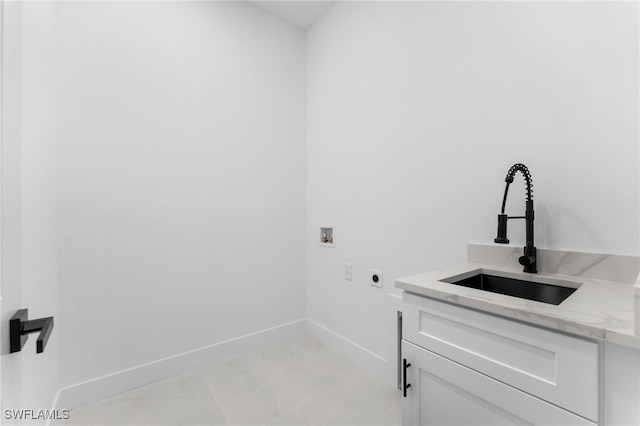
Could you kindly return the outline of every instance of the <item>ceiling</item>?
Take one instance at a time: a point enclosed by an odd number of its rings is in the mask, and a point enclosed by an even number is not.
[[[247,2],[274,15],[306,31],[314,24],[334,5],[336,0],[312,1],[314,0],[300,0],[296,1],[249,1]]]

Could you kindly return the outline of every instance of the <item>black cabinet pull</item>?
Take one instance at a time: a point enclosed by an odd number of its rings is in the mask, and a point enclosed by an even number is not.
[[[53,317],[49,317],[33,320],[28,320],[28,309],[21,309],[14,314],[10,320],[10,353],[21,351],[30,333],[40,332],[36,342],[36,349],[37,353],[42,353],[49,339],[53,326]]]
[[[407,370],[411,365],[411,364],[407,362],[407,359],[403,359],[403,397],[407,398],[407,389],[412,386],[410,385],[412,384],[407,383]]]

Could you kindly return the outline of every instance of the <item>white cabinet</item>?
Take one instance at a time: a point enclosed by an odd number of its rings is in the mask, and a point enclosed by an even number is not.
[[[561,426],[576,425],[593,426],[592,422],[491,378],[446,358],[412,344],[404,340],[402,344],[403,357],[409,364],[402,385],[411,385],[406,390],[406,397],[403,402],[403,424],[424,426],[433,425],[556,425]]]
[[[602,389],[603,399],[603,425],[608,426],[640,426],[640,351],[634,348],[626,347],[610,343],[605,343],[603,352],[604,366],[603,385]]]
[[[404,302],[402,356],[412,365],[407,370],[407,382],[411,384],[403,403],[403,423],[407,425],[513,425],[522,424],[545,425],[596,425],[600,417],[599,385],[600,381],[599,347],[596,342],[574,337],[412,294],[404,293]]]

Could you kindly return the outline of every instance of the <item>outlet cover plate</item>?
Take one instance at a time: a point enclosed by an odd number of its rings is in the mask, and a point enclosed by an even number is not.
[[[347,280],[352,281],[352,264],[348,263],[344,263],[344,279]]]
[[[383,275],[382,271],[372,269],[371,271],[370,269],[370,285],[376,287],[382,288],[383,286]]]

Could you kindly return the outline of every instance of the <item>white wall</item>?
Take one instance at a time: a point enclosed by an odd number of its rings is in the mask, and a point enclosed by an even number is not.
[[[638,34],[638,3],[576,2],[338,2],[307,35],[307,165],[308,169],[307,270],[308,318],[389,362],[379,362],[381,373],[395,378],[394,303],[387,293],[399,294],[392,286],[395,278],[465,261],[467,242],[490,242],[494,240],[506,173],[513,163],[524,162],[533,174],[537,247],[634,255],[639,253]],[[524,182],[519,174],[511,188],[507,213],[514,215],[524,212]],[[336,226],[336,248],[330,249],[317,247],[317,226],[324,223]],[[510,221],[509,237],[516,246],[524,245],[524,224]],[[384,290],[368,286],[369,268],[384,271]],[[343,262],[353,263],[353,281],[342,280]]]
[[[226,2],[142,2],[86,3],[64,2],[60,11],[61,106],[60,111],[60,249],[61,370],[64,387],[305,317],[305,88],[304,33],[247,4]]]
[[[59,385],[58,379],[59,329],[56,323],[58,319],[58,228],[57,175],[57,72],[57,2],[40,3],[9,3],[3,5],[3,64],[2,205],[2,323],[4,328],[17,309],[29,308],[29,320],[54,315],[54,329],[43,354],[36,354],[36,334],[30,336],[21,353],[9,354],[9,334],[3,330],[2,353],[3,378],[2,383],[3,409],[17,409],[21,408],[50,409]]]

